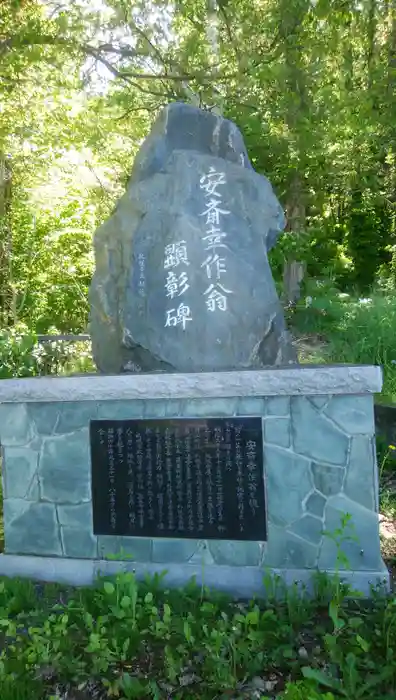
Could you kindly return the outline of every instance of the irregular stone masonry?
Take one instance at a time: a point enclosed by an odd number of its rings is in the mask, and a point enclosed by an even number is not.
[[[368,395],[287,396],[234,398],[153,399],[10,403],[0,404],[0,437],[3,449],[4,519],[6,554],[102,559],[114,555],[139,562],[208,564],[298,569],[335,569],[337,556],[337,546],[325,532],[333,532],[340,527],[341,515],[350,513],[354,531],[347,528],[345,534],[354,537],[343,542],[342,549],[347,556],[350,569],[358,571],[382,571],[378,527],[378,489],[374,437],[373,397]],[[228,416],[260,415],[263,420],[265,475],[268,522],[268,542],[211,541],[93,536],[92,517],[89,436],[89,420],[94,419],[120,419],[173,417]]]

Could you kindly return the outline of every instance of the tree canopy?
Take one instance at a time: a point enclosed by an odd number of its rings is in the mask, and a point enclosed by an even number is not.
[[[3,327],[26,321],[36,330],[83,331],[87,322],[87,290],[92,274],[92,232],[108,214],[126,185],[134,156],[160,107],[173,100],[189,100],[207,109],[217,108],[241,128],[254,167],[270,179],[287,213],[288,229],[273,254],[272,265],[279,280],[285,261],[302,260],[311,276],[331,275],[341,289],[356,287],[363,293],[377,280],[392,286],[395,278],[396,98],[396,0],[218,0],[177,0],[173,4],[160,0],[46,0],[3,0],[0,6],[0,310]]]

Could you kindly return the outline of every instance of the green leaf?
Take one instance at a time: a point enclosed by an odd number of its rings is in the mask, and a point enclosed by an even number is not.
[[[140,698],[146,695],[145,690],[145,686],[135,677],[127,673],[124,673],[121,679],[120,685],[122,690],[125,694],[127,698]]]
[[[308,679],[313,680],[322,685],[328,688],[335,690],[344,694],[342,690],[342,686],[341,682],[336,679],[332,678],[327,675],[322,671],[318,669],[314,669],[310,667],[303,667],[301,670],[304,677]]]
[[[247,625],[254,625],[254,626],[258,625],[260,617],[259,612],[258,610],[252,610],[247,613],[245,619]]]
[[[359,645],[362,649],[364,652],[368,652],[370,648],[370,644],[364,639],[359,635],[357,635],[356,638]]]
[[[374,675],[367,680],[363,684],[357,692],[356,696],[357,700],[364,697],[367,691],[374,687],[378,687],[380,684],[389,679],[393,677],[394,671],[392,665],[388,665],[381,673]]]
[[[329,605],[329,614],[332,621],[334,625],[335,629],[340,630],[345,626],[345,622],[341,619],[338,616],[339,611],[339,607],[338,603],[334,600],[332,600]]]
[[[110,595],[114,594],[115,590],[115,586],[111,582],[105,581],[104,584],[104,591],[109,595]]]
[[[363,623],[363,622],[362,618],[358,617],[352,617],[348,619],[348,626],[354,629],[358,629]]]
[[[193,640],[191,628],[188,622],[189,621],[184,621],[183,625],[183,629],[184,635],[187,641],[190,642]]]

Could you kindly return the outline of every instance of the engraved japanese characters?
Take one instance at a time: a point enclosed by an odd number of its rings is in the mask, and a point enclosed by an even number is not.
[[[205,538],[244,540],[266,540],[266,518],[263,475],[262,420],[258,417],[220,419],[174,419],[115,421],[91,421],[92,486],[94,534],[151,537]]]
[[[218,250],[227,248],[225,241],[227,235],[222,229],[221,217],[231,213],[221,208],[222,201],[221,194],[218,190],[219,186],[226,184],[226,177],[224,172],[216,172],[214,167],[210,166],[209,173],[201,177],[199,187],[207,192],[204,211],[200,212],[200,217],[205,217],[205,234],[202,238],[203,250],[208,253],[205,259],[201,264],[201,268],[205,269],[208,280],[208,288],[202,293],[206,299],[207,310],[211,312],[227,310],[227,296],[233,292],[227,289],[221,284],[222,274],[226,273],[226,258],[218,255]],[[181,297],[189,288],[188,273],[184,270],[178,274],[174,272],[174,268],[190,265],[185,240],[166,245],[164,257],[164,267],[168,272],[165,285],[167,298]],[[177,307],[166,311],[166,319],[165,326],[175,326],[180,324],[185,331],[187,322],[192,320],[190,307],[182,302]]]
[[[284,322],[267,255],[284,226],[284,215],[267,179],[255,173],[249,161],[240,132],[232,122],[189,105],[175,103],[164,109],[137,156],[128,188],[109,220],[97,231],[94,238],[96,269],[90,292],[93,355],[99,370],[105,373],[160,371],[217,371],[296,363],[296,355]]]

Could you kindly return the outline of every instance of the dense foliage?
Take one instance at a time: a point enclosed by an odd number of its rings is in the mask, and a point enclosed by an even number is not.
[[[133,574],[123,572],[112,579],[101,579],[93,589],[69,589],[48,585],[35,585],[27,581],[0,581],[0,596],[2,649],[0,655],[0,687],[2,700],[100,700],[141,698],[187,700],[310,700],[393,700],[396,690],[396,671],[394,653],[396,641],[395,606],[393,598],[375,595],[371,602],[345,599],[348,591],[336,575],[332,580],[321,574],[314,580],[315,596],[311,598],[296,586],[286,592],[280,580],[264,577],[269,601],[236,602],[192,583],[182,590],[164,590],[162,575],[138,584]]]
[[[288,233],[273,254],[273,265],[280,280],[285,260],[303,260],[311,277],[330,276],[342,291],[356,289],[363,295],[377,281],[393,289],[395,272],[396,100],[396,0],[316,0],[276,0],[220,0],[214,16],[203,0],[187,0],[171,5],[163,0],[118,0],[58,2],[34,0],[3,0],[0,7],[0,311],[3,328],[25,320],[34,331],[43,332],[54,326],[61,331],[77,332],[85,329],[87,320],[87,289],[92,271],[91,233],[110,210],[125,185],[133,157],[159,107],[173,99],[188,99],[209,108],[214,104],[241,127],[255,168],[270,177],[288,214]]]

